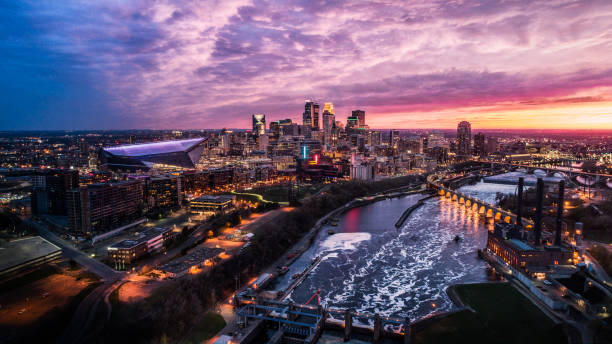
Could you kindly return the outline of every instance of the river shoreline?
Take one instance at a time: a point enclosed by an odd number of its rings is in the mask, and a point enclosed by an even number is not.
[[[394,192],[390,194],[386,193],[381,195],[377,195],[370,199],[362,198],[356,198],[346,203],[342,206],[331,211],[318,220],[312,228],[295,244],[291,248],[286,251],[295,253],[292,257],[287,259],[285,265],[289,267],[305,252],[311,247],[314,242],[314,240],[327,220],[333,217],[342,215],[350,210],[360,207],[366,206],[389,198],[397,198],[415,194],[426,194],[426,191],[420,190],[408,190],[410,191],[398,192]]]

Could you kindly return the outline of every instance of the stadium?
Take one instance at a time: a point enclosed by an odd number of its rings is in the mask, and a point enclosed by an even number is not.
[[[195,168],[195,164],[199,161],[205,146],[206,138],[195,138],[192,139],[164,141],[140,144],[124,145],[102,148],[100,152],[100,168],[116,171],[134,171],[141,170],[146,171],[152,168]]]

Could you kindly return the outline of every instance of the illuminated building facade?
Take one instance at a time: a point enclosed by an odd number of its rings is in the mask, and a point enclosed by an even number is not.
[[[465,158],[471,156],[471,127],[470,123],[466,121],[463,121],[458,124],[457,133],[457,155]]]
[[[546,267],[553,265],[565,265],[572,264],[573,252],[562,247],[554,246],[536,246],[530,245],[527,241],[522,238],[521,227],[511,224],[501,224],[496,224],[493,232],[488,232],[487,241],[487,249],[512,267],[529,273],[530,269]]]
[[[126,270],[133,262],[146,254],[152,254],[163,250],[165,244],[172,236],[172,229],[155,227],[142,232],[137,238],[124,240],[114,244],[108,247],[107,252],[109,258],[114,264],[116,270]]]
[[[359,127],[358,124],[358,118],[356,117],[351,116],[347,118],[347,122],[346,129],[348,130],[352,129],[356,129]]]
[[[198,198],[194,199],[189,202],[190,212],[193,213],[218,212],[224,212],[229,209],[233,207],[235,200],[235,196],[231,195],[205,195]]]
[[[399,143],[400,135],[399,131],[397,130],[391,130],[389,134],[389,143],[390,147],[397,148]]]
[[[263,114],[253,114],[252,117],[252,133],[257,136],[263,135],[265,134],[266,126],[265,115]]]
[[[148,213],[163,212],[180,207],[182,200],[182,185],[180,176],[160,176],[145,179],[143,191]]]

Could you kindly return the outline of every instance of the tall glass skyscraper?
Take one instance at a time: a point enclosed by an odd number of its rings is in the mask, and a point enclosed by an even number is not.
[[[324,104],[323,117],[323,129],[325,133],[326,134],[330,134],[331,132],[332,127],[335,121],[334,109],[332,103],[326,103]]]
[[[471,155],[471,125],[468,121],[463,121],[458,124],[457,131],[457,156],[467,157]]]
[[[305,104],[305,110],[303,114],[303,125],[311,126],[313,130],[319,130],[320,126],[319,121],[319,111],[320,107],[318,103],[310,100],[307,100]]]

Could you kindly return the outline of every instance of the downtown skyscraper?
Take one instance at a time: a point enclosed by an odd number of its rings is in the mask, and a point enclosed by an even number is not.
[[[359,128],[364,128],[366,124],[365,121],[365,111],[363,110],[353,110],[352,113],[352,117],[358,118],[357,119],[358,123],[357,123]]]
[[[457,131],[457,156],[467,157],[471,155],[471,125],[468,121],[463,121],[458,124]]]
[[[265,120],[265,115],[263,114],[253,114],[252,117],[252,131],[254,135],[260,136],[265,134],[266,127]]]
[[[314,130],[319,130],[320,126],[319,121],[319,112],[320,108],[319,104],[311,100],[307,100],[305,104],[305,109],[303,115],[303,126],[310,126]]]

